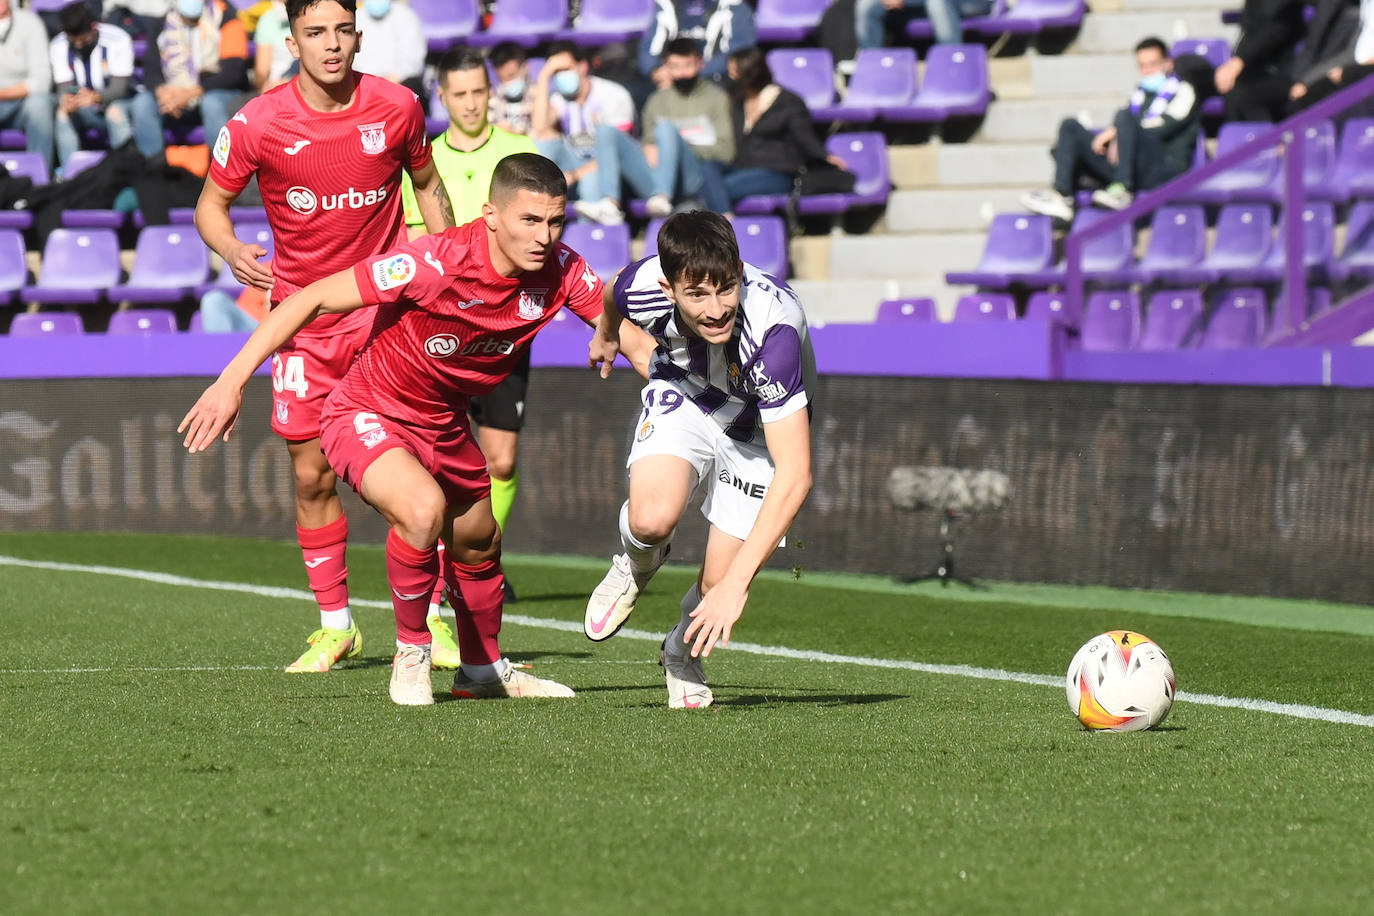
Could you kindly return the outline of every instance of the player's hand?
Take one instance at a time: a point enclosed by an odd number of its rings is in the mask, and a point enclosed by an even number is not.
[[[221,379],[212,384],[203,394],[179,424],[176,432],[186,434],[183,444],[191,454],[205,450],[222,434],[223,440],[227,442],[238,417],[242,399],[242,388]]]
[[[684,644],[691,644],[691,656],[696,657],[708,657],[718,639],[723,646],[729,645],[733,625],[741,616],[749,594],[748,585],[741,587],[723,580],[712,589],[690,615],[693,619],[682,636]]]
[[[271,290],[274,278],[270,266],[262,264],[258,259],[267,255],[266,249],[254,243],[239,245],[230,250],[227,260],[234,276],[240,283],[264,290]]]
[[[593,335],[589,345],[589,368],[599,369],[600,378],[607,379],[611,373],[613,365],[620,351],[619,338],[608,340],[598,333]]]

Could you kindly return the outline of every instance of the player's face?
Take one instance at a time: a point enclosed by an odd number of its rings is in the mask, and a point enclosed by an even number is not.
[[[476,136],[486,130],[490,89],[485,68],[476,68],[449,72],[441,89],[441,98],[450,116],[451,122],[467,135]]]
[[[494,267],[505,276],[512,276],[516,272],[538,271],[554,256],[554,247],[561,237],[565,220],[566,199],[562,196],[554,197],[521,188],[498,202],[488,202],[483,205],[483,214],[488,228],[495,238],[496,250],[491,252]]]
[[[718,284],[711,280],[687,281],[680,279],[673,282],[660,281],[665,294],[673,303],[689,330],[710,344],[721,344],[730,341],[739,303],[740,285],[738,278],[729,278]]]
[[[290,35],[287,39],[287,47],[300,62],[302,76],[324,87],[336,86],[351,78],[353,59],[360,46],[361,34],[356,30],[355,17],[334,0],[322,0],[308,8],[292,23]]]

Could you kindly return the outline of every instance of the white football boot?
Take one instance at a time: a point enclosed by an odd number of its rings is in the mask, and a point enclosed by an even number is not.
[[[431,651],[429,645],[406,645],[398,648],[393,660],[392,673],[390,683],[390,697],[395,704],[408,706],[422,706],[435,704],[430,676],[431,668]]]
[[[665,639],[661,645],[660,663],[664,669],[669,698],[668,704],[671,709],[695,709],[709,707],[713,701],[713,695],[706,681],[701,658],[690,656],[690,649],[680,641],[680,622]]]

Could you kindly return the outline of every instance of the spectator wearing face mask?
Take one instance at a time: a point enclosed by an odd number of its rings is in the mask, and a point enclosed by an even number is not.
[[[560,166],[568,183],[570,196],[576,200],[597,201],[604,195],[597,177],[596,130],[604,124],[628,134],[633,129],[635,114],[632,98],[624,86],[591,74],[584,52],[571,42],[555,42],[550,45],[548,58],[532,91],[532,133],[540,153]]]
[[[360,37],[360,48],[354,60],[354,69],[360,72],[379,76],[409,88],[421,98],[425,97],[423,81],[427,43],[423,26],[418,16],[409,5],[398,0],[365,0],[357,7],[356,22]]]
[[[528,63],[525,48],[514,42],[502,42],[493,47],[488,58],[495,72],[496,82],[489,105],[489,119],[492,124],[512,134],[527,135],[531,132],[531,88],[528,78]]]

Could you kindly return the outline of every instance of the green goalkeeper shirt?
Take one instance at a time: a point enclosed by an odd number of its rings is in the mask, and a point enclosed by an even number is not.
[[[509,155],[522,152],[537,152],[533,142],[528,136],[513,134],[492,125],[491,134],[483,145],[471,152],[463,152],[453,149],[448,142],[446,131],[432,142],[433,160],[452,204],[457,225],[466,224],[481,215],[481,205],[488,200],[493,171],[500,160]],[[405,220],[409,226],[423,226],[423,219],[418,208],[413,187],[408,174],[402,173],[402,191]]]

